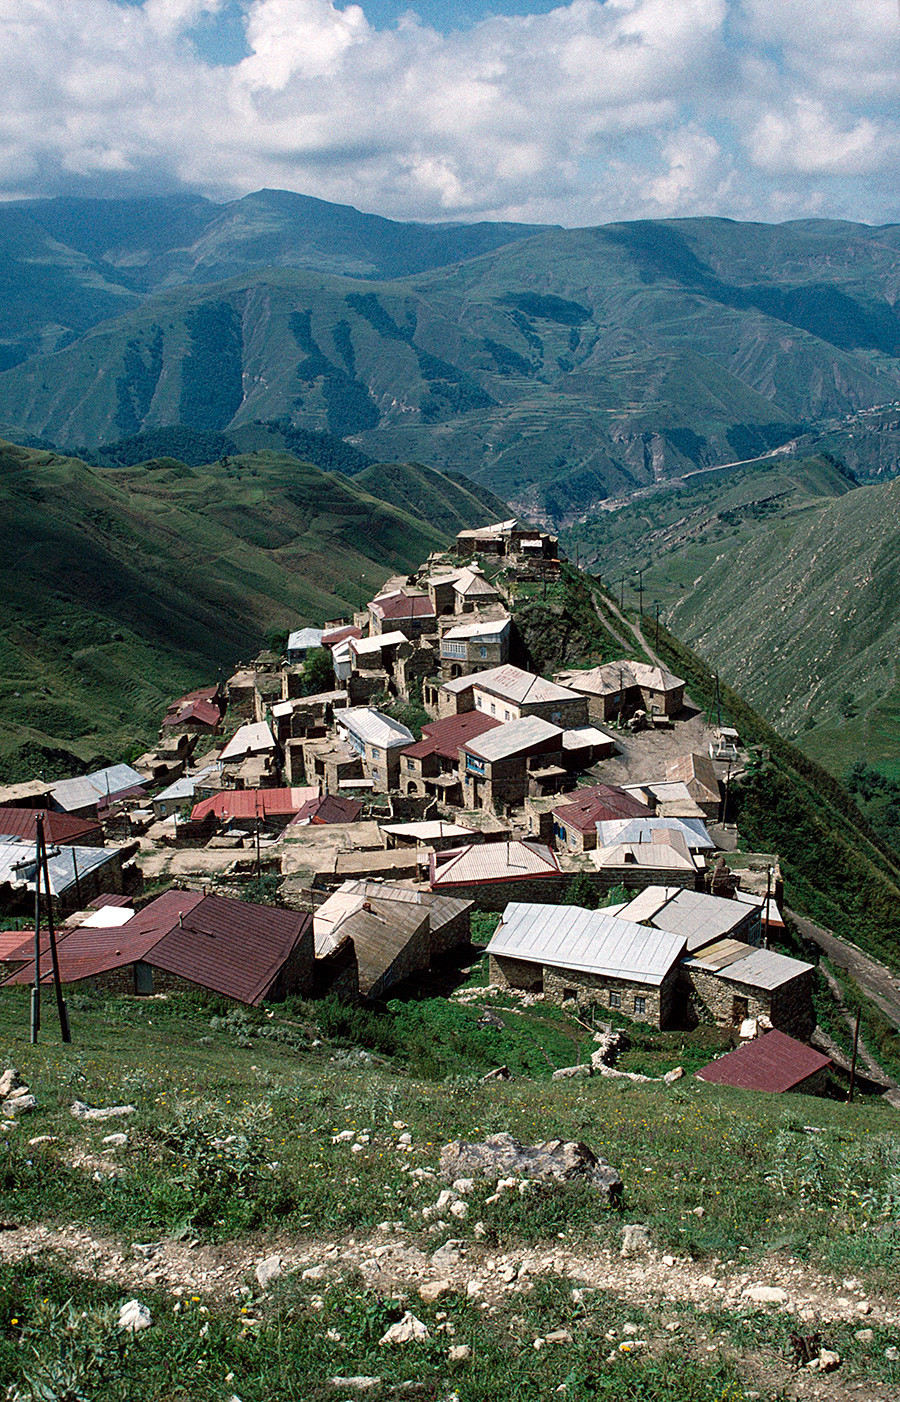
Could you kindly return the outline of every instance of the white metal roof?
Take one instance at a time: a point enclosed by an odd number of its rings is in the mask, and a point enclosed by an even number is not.
[[[702,969],[728,980],[771,991],[812,969],[812,965],[772,951],[735,942],[727,942],[735,947],[720,958],[717,946],[702,950],[685,962],[687,966]]]
[[[48,848],[48,867],[52,894],[58,896],[76,886],[76,875],[80,879],[90,872],[116,860],[118,856],[118,849],[66,845]],[[32,842],[13,841],[0,839],[0,885],[8,881],[13,887],[25,885],[32,889],[35,870],[35,848]]]
[[[604,731],[596,727],[587,726],[564,731],[563,739],[563,747],[567,749],[577,749],[597,746],[603,744],[615,744],[614,738]]]
[[[444,633],[442,638],[451,639],[462,639],[472,637],[500,637],[509,630],[511,621],[508,616],[497,620],[455,626]]]
[[[697,871],[682,836],[674,833],[675,843],[650,841],[616,844],[595,848],[589,854],[597,868],[625,866],[649,868],[661,872],[683,870]]]
[[[322,645],[323,629],[307,627],[290,633],[287,642],[287,652],[318,648]]]
[[[145,785],[147,781],[138,771],[126,764],[117,764],[91,773],[85,776],[64,780],[52,785],[51,790],[54,803],[64,811],[74,811],[90,805],[128,789]]]
[[[685,949],[685,938],[665,931],[652,930],[601,910],[591,911],[577,907],[510,903],[488,947],[488,953],[569,969],[659,986]]]
[[[202,780],[218,772],[217,766],[209,766],[193,774],[184,775],[155,796],[153,802],[178,800],[192,797],[196,787]]]
[[[268,723],[262,722],[248,722],[241,726],[222,751],[219,759],[226,761],[242,759],[247,756],[275,749],[275,741]]]
[[[134,917],[135,911],[129,907],[109,906],[105,906],[93,911],[80,922],[80,927],[90,927],[109,928],[125,926]]]
[[[426,842],[448,837],[457,837],[464,839],[473,836],[476,830],[465,826],[439,820],[437,821],[422,821],[379,826],[381,831],[392,836],[404,837]]]
[[[622,911],[624,918],[637,922],[649,921],[666,903],[676,895],[681,888],[658,885],[652,885],[647,887],[623,906]]]
[[[483,690],[494,696],[519,704],[560,701],[572,701],[581,699],[576,692],[510,664],[505,664],[472,675],[469,679],[475,690]]]
[[[597,826],[598,841],[602,847],[619,843],[638,843],[650,841],[650,834],[659,831],[668,831],[680,833],[691,850],[715,850],[715,845],[702,821],[695,819],[684,819],[673,817],[651,817],[645,818],[621,819],[598,821]]]
[[[433,886],[449,885],[508,880],[518,878],[559,874],[560,869],[556,856],[546,844],[532,841],[515,840],[507,842],[491,842],[476,844],[435,854]]]
[[[563,733],[559,726],[536,716],[527,716],[505,723],[466,742],[464,749],[489,762],[493,762],[513,756],[551,738],[562,737]]]
[[[595,695],[614,695],[624,688],[642,687],[655,691],[669,691],[684,685],[684,681],[665,669],[637,661],[624,660],[611,662],[589,669],[569,669],[556,673],[556,677],[579,692]]]
[[[693,953],[714,940],[730,933],[748,918],[749,908],[740,902],[694,891],[680,890],[648,917],[656,927],[681,935],[686,939],[689,951]]]
[[[413,734],[405,725],[368,707],[343,709],[334,719],[338,728],[349,731],[364,743],[369,743],[382,748],[392,748],[414,743],[415,739]]]
[[[395,630],[368,638],[347,640],[349,648],[352,652],[358,655],[368,655],[380,652],[383,648],[397,645],[408,641],[406,636],[401,630]],[[333,651],[337,652],[337,646]]]

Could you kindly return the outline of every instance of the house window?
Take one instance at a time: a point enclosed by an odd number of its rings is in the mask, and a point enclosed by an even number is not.
[[[634,1001],[634,1013],[637,1015],[643,1015],[646,1011],[646,998],[642,996],[635,996]]]
[[[609,1006],[616,1009],[621,1008],[621,993],[614,990],[610,990],[609,997]]]
[[[511,713],[506,709],[504,712],[504,718],[506,722],[510,721],[511,717]]]
[[[407,756],[406,762],[406,766],[408,770],[413,770],[415,767],[415,761],[411,758]]]
[[[487,647],[483,645],[480,648],[480,655],[483,660],[487,657]]]
[[[470,755],[466,755],[466,766],[468,771],[476,774],[485,775],[485,762]]]
[[[495,705],[492,701],[490,708],[491,711],[491,715],[496,715],[496,710]]]
[[[466,648],[465,643],[444,640],[441,649],[443,657],[458,658],[466,659]]]
[[[558,711],[551,713],[551,723],[558,725],[560,724],[561,716],[561,712]]]
[[[577,1001],[577,990],[574,988],[568,987],[563,989],[563,1001]]]

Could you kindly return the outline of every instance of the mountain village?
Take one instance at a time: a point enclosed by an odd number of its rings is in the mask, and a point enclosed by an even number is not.
[[[6,909],[24,916],[0,936],[4,988],[35,984],[35,947],[27,920],[34,904],[36,815],[43,813],[60,980],[143,996],[190,984],[252,1006],[293,993],[371,1000],[415,986],[432,968],[471,950],[472,922],[490,915],[489,976],[493,988],[559,1003],[577,1017],[689,1029],[708,1022],[729,1030],[736,1049],[698,1073],[711,1080],[771,1090],[821,1089],[832,1061],[814,1046],[813,967],[773,948],[784,929],[778,855],[743,851],[728,805],[746,759],[738,734],[698,712],[680,679],[655,662],[629,657],[541,677],[519,666],[510,586],[544,589],[562,570],[555,537],[512,520],[458,534],[454,552],[432,555],[414,575],[392,578],[356,616],[291,632],[282,656],[265,652],[226,681],[175,699],[162,720],[157,748],[135,760],[54,784],[26,783],[0,791],[0,877]],[[40,980],[52,978],[51,948],[42,935]],[[402,717],[423,716],[418,739]],[[590,1065],[558,1071],[586,1075]]]

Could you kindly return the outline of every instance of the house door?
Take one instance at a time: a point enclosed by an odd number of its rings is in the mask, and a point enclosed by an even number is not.
[[[732,1001],[732,1025],[738,1025],[749,1017],[749,1003],[747,998],[735,996]]]

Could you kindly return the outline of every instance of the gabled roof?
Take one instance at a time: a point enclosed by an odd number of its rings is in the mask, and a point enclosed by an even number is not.
[[[372,601],[369,606],[370,610],[383,620],[395,620],[430,617],[435,617],[435,611],[429,595],[398,592],[392,594],[384,595]]]
[[[442,639],[455,640],[482,637],[500,637],[511,628],[511,621],[508,616],[494,620],[482,621],[454,626],[443,633]]]
[[[778,1030],[772,1030],[742,1045],[712,1062],[695,1073],[698,1078],[707,1082],[766,1092],[787,1092],[832,1064],[830,1058]]]
[[[172,728],[178,725],[190,722],[207,725],[213,729],[220,724],[222,717],[222,709],[212,701],[201,698],[185,702],[178,708],[169,711],[163,720],[162,728]]]
[[[720,796],[719,783],[713,763],[707,756],[691,753],[666,762],[666,780],[685,783],[694,798],[699,795],[707,800],[718,802]]]
[[[318,786],[264,789],[236,789],[222,790],[194,806],[191,815],[192,820],[199,820],[212,813],[219,821],[264,819],[271,817],[296,814],[309,800],[318,797]]]
[[[615,694],[621,691],[638,687],[661,692],[671,691],[685,685],[684,681],[665,669],[632,660],[610,662],[590,669],[577,670],[569,669],[556,673],[556,679],[582,693],[601,696]]]
[[[424,738],[419,744],[431,743],[435,748],[424,751],[422,755],[434,752],[454,761],[457,757],[459,749],[476,738],[500,727],[502,722],[479,711],[472,711],[425,723],[422,728]],[[410,747],[409,753],[417,747]]]
[[[667,817],[640,817],[630,819],[626,818],[598,821],[597,826],[598,841],[602,847],[620,843],[646,842],[651,840],[651,834],[662,831],[678,832],[684,837],[689,849],[697,851],[715,849],[715,843],[710,837],[703,822],[699,820]]]
[[[240,726],[232,738],[223,749],[220,755],[220,759],[227,762],[244,758],[250,755],[273,751],[276,747],[275,739],[267,722],[249,722]]]
[[[502,724],[495,730],[483,734],[465,743],[464,748],[465,752],[491,763],[525,753],[537,746],[556,739],[561,750],[563,732],[560,727],[538,716],[524,716],[519,719]]]
[[[510,701],[518,705],[528,704],[572,701],[581,699],[578,694],[542,677],[510,664],[505,664],[472,675],[468,680],[474,689],[484,691],[493,696]]]
[[[489,954],[659,986],[684,951],[684,939],[666,932],[649,932],[646,928],[600,910],[590,911],[577,907],[510,903],[488,947]]]
[[[653,835],[657,840],[617,844],[597,848],[590,853],[593,862],[599,869],[626,866],[655,870],[661,872],[689,871],[696,875],[696,867],[682,834],[665,832]]]
[[[323,638],[323,630],[312,627],[306,627],[290,633],[287,642],[287,652],[300,651],[318,648],[322,646]]]
[[[37,815],[43,812],[45,840],[51,844],[71,844],[88,837],[102,836],[102,828],[99,821],[75,817],[68,814],[34,808],[18,808],[6,807],[0,809],[0,838],[15,837],[31,843],[35,840]]]
[[[476,835],[476,830],[462,825],[438,819],[429,821],[425,820],[403,823],[380,825],[380,831],[388,835],[426,843],[447,838],[456,838],[462,841]]]
[[[146,779],[128,764],[117,764],[94,772],[85,776],[61,781],[52,785],[51,790],[53,804],[62,811],[69,812],[96,805],[105,806],[107,801],[135,790],[141,790]]]
[[[430,884],[433,890],[463,885],[558,876],[561,871],[556,856],[546,844],[533,841],[513,840],[508,842],[490,842],[472,845],[433,854],[430,860]]]
[[[362,630],[356,625],[348,624],[325,630],[322,637],[322,645],[331,648],[342,642],[353,638],[360,639],[363,635]]]
[[[587,787],[562,795],[552,811],[562,826],[586,833],[593,832],[599,822],[615,818],[649,817],[653,814],[647,806],[618,786],[602,784]]]
[[[393,748],[413,743],[415,737],[407,727],[394,719],[368,707],[347,708],[335,716],[335,722],[339,730],[344,729],[355,735],[360,741],[384,748]]]
[[[740,902],[689,890],[680,890],[666,899],[656,887],[647,889],[657,893],[658,909],[645,916],[655,927],[680,934],[686,939],[688,950],[693,952],[730,933],[742,925],[747,928],[750,908]],[[651,897],[646,891],[643,895],[645,908],[649,907]],[[630,918],[632,913],[630,907],[625,907]]]
[[[506,521],[494,523],[485,527],[460,531],[457,535],[457,539],[469,540],[474,539],[490,539],[498,536],[511,534],[518,526],[517,518],[512,518]]]
[[[461,571],[454,585],[455,592],[465,598],[481,597],[500,598],[499,591],[481,573],[470,569]]]
[[[216,766],[208,766],[194,774],[185,774],[154,797],[153,802],[164,801],[168,802],[192,799],[197,786],[214,774],[218,772]]]
[[[367,638],[352,638],[348,640],[351,654],[360,655],[368,655],[380,652],[385,648],[399,645],[408,641],[405,634],[400,629]]]
[[[72,889],[78,890],[78,882],[90,872],[121,859],[119,849],[69,844],[48,849],[48,866],[51,893],[58,897]],[[6,841],[0,839],[0,884],[8,882],[13,886],[33,887],[35,868],[35,852],[34,843],[17,838]]]
[[[358,820],[363,810],[363,804],[356,800],[344,797],[326,794],[309,800],[300,808],[290,824],[291,827],[307,824],[319,825],[354,822]]]

